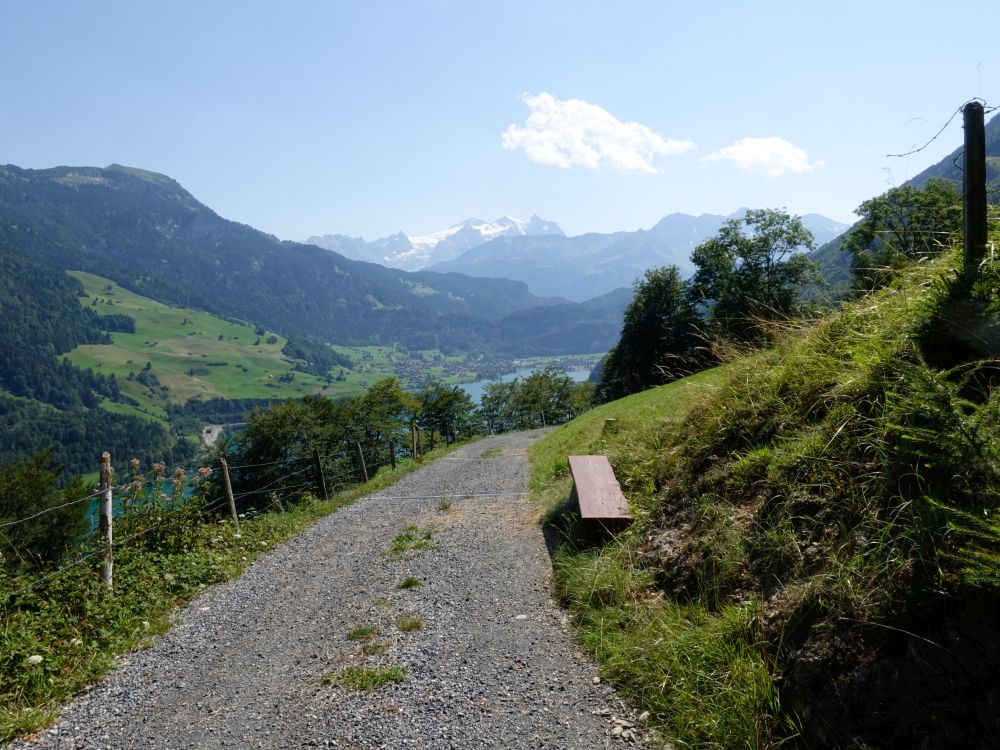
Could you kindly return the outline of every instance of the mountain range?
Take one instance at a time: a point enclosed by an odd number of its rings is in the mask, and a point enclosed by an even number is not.
[[[432,264],[427,270],[442,272],[456,272],[478,277],[507,278],[525,282],[532,293],[547,297],[562,297],[579,303],[622,287],[630,287],[647,269],[671,264],[679,267],[684,276],[694,271],[689,256],[697,245],[715,235],[726,220],[743,217],[747,209],[742,208],[728,216],[705,214],[699,216],[677,213],[668,215],[650,229],[603,234],[593,233],[570,237],[561,234],[504,236],[483,243],[450,260]],[[842,233],[848,226],[817,214],[809,214],[802,217],[803,224],[813,233],[818,246]]]
[[[353,260],[312,245],[282,241],[250,227],[221,218],[168,176],[119,165],[106,168],[71,167],[31,170],[9,165],[0,167],[0,252],[28,258],[51,269],[86,271],[110,279],[125,288],[159,301],[263,325],[284,335],[298,335],[341,344],[399,344],[414,349],[495,352],[509,355],[579,353],[609,348],[617,338],[620,318],[612,322],[603,307],[580,309],[574,330],[590,319],[595,325],[581,341],[550,330],[554,320],[544,312],[536,328],[554,333],[548,340],[556,349],[541,350],[519,337],[504,336],[504,317],[555,304],[564,305],[567,300],[539,298],[520,281],[473,278],[454,273],[408,272]]]
[[[306,242],[341,254],[348,258],[376,263],[389,267],[412,271],[419,270],[434,264],[451,260],[472,248],[499,237],[522,236],[565,236],[558,225],[534,215],[526,222],[505,215],[491,222],[471,218],[445,229],[424,235],[408,235],[401,232],[369,242],[360,237],[354,238],[345,235],[331,234],[310,237]]]

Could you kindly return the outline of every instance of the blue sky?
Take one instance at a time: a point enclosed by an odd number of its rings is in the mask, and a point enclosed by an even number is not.
[[[346,2],[0,2],[4,42],[0,46],[0,162],[30,168],[121,163],[169,174],[219,214],[288,239],[335,232],[374,238],[400,230],[419,235],[470,218],[538,215],[559,222],[569,234],[649,227],[668,213],[728,213],[742,207],[778,207],[850,221],[856,205],[917,173],[962,144],[960,116],[926,151],[903,159],[885,157],[923,145],[972,96],[1000,105],[999,3],[852,2],[693,3],[433,0]],[[961,30],[970,14],[980,41],[968,45]]]

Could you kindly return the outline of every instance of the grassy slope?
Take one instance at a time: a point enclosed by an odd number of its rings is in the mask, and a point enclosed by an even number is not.
[[[654,723],[683,747],[774,747],[791,737],[815,747],[862,747],[905,747],[930,737],[928,747],[985,747],[997,730],[990,724],[989,687],[1000,658],[996,644],[1000,575],[1000,526],[994,520],[1000,494],[1000,445],[993,359],[1000,350],[988,333],[996,314],[993,283],[977,305],[958,304],[941,279],[947,262],[915,271],[898,284],[807,330],[792,332],[779,347],[730,362],[725,373],[705,373],[713,392],[701,398],[686,380],[608,405],[552,433],[532,449],[534,487],[550,509],[567,494],[566,453],[607,452],[637,515],[633,528],[605,546],[585,543],[570,523],[554,560],[557,590],[575,614],[582,642],[602,660],[604,672],[651,712]],[[952,345],[966,331],[979,352]],[[617,428],[601,433],[604,418],[619,418]]]
[[[332,396],[362,393],[366,384],[391,373],[390,353],[380,347],[353,348],[334,347],[357,362],[354,371],[345,372],[346,380],[327,385],[322,378],[295,371],[293,382],[279,382],[280,376],[291,372],[292,363],[280,352],[286,340],[278,335],[276,343],[266,344],[269,333],[259,338],[250,325],[227,321],[203,312],[164,305],[126,290],[103,278],[82,272],[72,272],[81,281],[89,297],[81,298],[81,304],[89,305],[97,299],[94,310],[101,314],[124,314],[136,319],[136,334],[112,333],[114,344],[80,346],[68,355],[74,364],[107,374],[114,373],[125,393],[140,402],[139,408],[118,404],[104,404],[107,409],[164,419],[164,402],[182,403],[192,398],[298,398],[315,392]],[[127,380],[129,373],[139,374],[147,361],[152,364],[152,372],[168,390],[166,397],[138,382]]]
[[[716,390],[725,379],[725,368],[717,368],[600,406],[557,428],[530,449],[533,488],[558,505],[570,485],[567,455],[633,451],[636,461],[616,462],[619,480],[626,491],[639,492],[650,487],[650,476],[635,470],[643,462],[639,454],[655,450],[655,444],[633,441],[630,436],[648,434],[661,431],[684,417],[691,406]],[[605,435],[605,420],[616,420],[608,429],[609,435]]]

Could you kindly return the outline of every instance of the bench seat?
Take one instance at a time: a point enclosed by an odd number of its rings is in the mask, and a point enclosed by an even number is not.
[[[627,503],[606,456],[599,455],[568,457],[569,468],[573,481],[572,499],[578,504],[581,518],[603,522],[626,523],[633,519]]]

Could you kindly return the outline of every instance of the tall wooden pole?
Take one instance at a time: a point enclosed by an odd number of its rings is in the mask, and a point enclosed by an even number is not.
[[[979,266],[984,258],[987,245],[987,202],[986,185],[984,111],[980,102],[970,102],[963,107],[964,123],[964,238],[963,269],[966,281],[971,283],[977,276]]]
[[[101,457],[99,470],[100,474],[99,492],[101,497],[99,531],[105,550],[104,562],[102,568],[102,579],[109,591],[113,590],[113,514],[112,483],[113,471],[109,452],[104,452]]]
[[[236,509],[227,462],[224,458],[220,457],[219,460],[221,473],[223,481],[223,486],[227,501],[231,519],[234,524],[238,525],[239,521]]]
[[[391,440],[388,441],[388,447],[391,467],[392,471],[396,469],[395,442]]]

